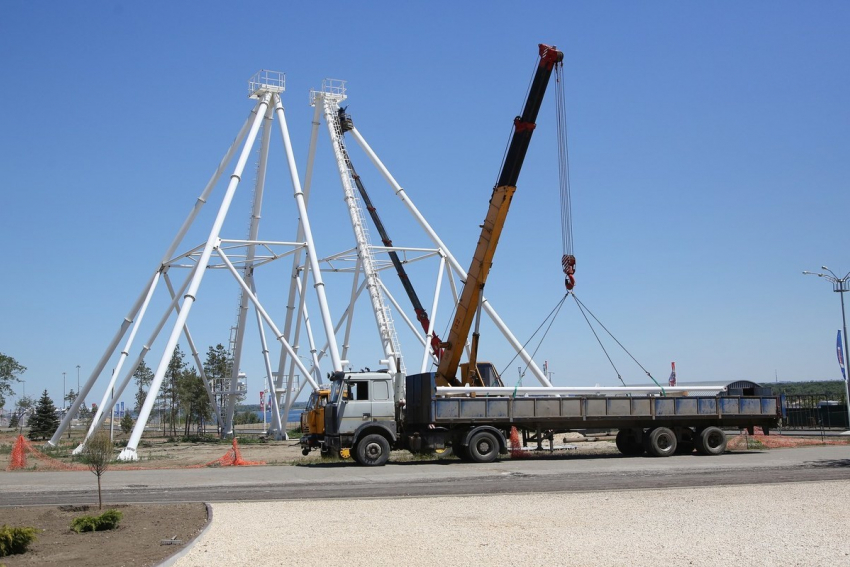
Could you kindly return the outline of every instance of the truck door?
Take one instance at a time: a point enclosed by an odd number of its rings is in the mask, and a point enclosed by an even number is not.
[[[395,406],[393,398],[391,381],[389,380],[374,380],[372,383],[372,391],[371,395],[372,403],[372,421],[393,421],[395,418]]]
[[[372,420],[372,404],[369,390],[370,380],[362,380],[352,379],[345,381],[344,388],[342,395],[342,416],[339,431],[340,434],[351,434],[364,422]]]

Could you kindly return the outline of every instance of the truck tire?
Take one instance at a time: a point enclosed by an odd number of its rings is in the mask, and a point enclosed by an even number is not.
[[[616,445],[621,454],[628,456],[638,456],[643,454],[644,450],[642,443],[639,440],[638,432],[637,430],[630,428],[619,430],[616,437]]]
[[[369,434],[360,439],[354,448],[355,460],[360,464],[367,466],[382,466],[388,461],[390,454],[390,446],[388,441],[383,435],[377,434]]]
[[[644,446],[648,454],[655,457],[667,457],[675,453],[677,442],[675,433],[667,427],[658,427],[651,430],[644,438]]]
[[[499,443],[497,438],[492,432],[486,431],[481,431],[471,436],[467,450],[470,460],[477,463],[485,463],[492,462],[497,458],[499,451]]]
[[[703,455],[719,455],[726,451],[727,440],[725,434],[720,428],[713,426],[705,428],[698,432],[695,442],[697,452]]]

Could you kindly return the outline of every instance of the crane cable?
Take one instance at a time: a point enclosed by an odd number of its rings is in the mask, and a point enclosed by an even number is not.
[[[500,373],[500,376],[504,374],[517,357],[525,348],[551,317],[551,320],[539,342],[530,357],[530,359],[533,359],[549,332],[558,314],[569,294],[568,292],[560,300],[557,304],[544,319],[534,332],[522,346],[521,350],[517,352]],[[527,364],[519,378],[515,386],[515,390],[520,384],[529,367]]]
[[[664,387],[656,381],[649,371],[646,370],[640,363],[601,322],[577,297],[573,292],[572,296],[584,316],[584,312],[587,311],[590,315],[623,350],[645,373],[652,381],[657,386],[661,389],[662,395],[666,395]],[[606,356],[608,356],[608,354],[598,337],[590,322],[585,315],[585,318],[594,334],[605,352]],[[625,384],[620,376],[618,371],[618,377],[625,387]],[[610,356],[607,358],[611,361]]]
[[[573,236],[571,212],[571,204],[568,145],[568,137],[566,117],[566,105],[563,74],[563,61],[555,64],[556,98],[556,115],[559,170],[559,184],[562,242],[562,256],[561,263],[565,276],[565,286],[569,294],[575,285],[576,260],[573,249]]]

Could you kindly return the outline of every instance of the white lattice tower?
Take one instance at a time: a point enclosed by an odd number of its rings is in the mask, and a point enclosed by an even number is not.
[[[311,92],[313,105],[321,103],[329,130],[333,150],[344,192],[344,199],[347,205],[364,276],[366,280],[366,287],[372,306],[388,367],[391,372],[396,372],[396,361],[402,361],[401,347],[389,308],[382,295],[378,272],[370,241],[368,228],[348,162],[343,135],[338,115],[339,103],[346,99],[344,81],[326,79],[323,83],[322,92]],[[405,365],[400,362],[401,370]]]

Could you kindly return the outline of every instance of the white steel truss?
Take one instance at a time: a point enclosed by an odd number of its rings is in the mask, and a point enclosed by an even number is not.
[[[292,366],[313,388],[319,387],[313,376],[321,374],[317,359],[310,370],[299,359],[289,337],[280,330],[259,299],[254,274],[258,268],[279,259],[292,256],[296,264],[305,252],[310,270],[302,270],[305,276],[311,271],[322,322],[328,341],[327,349],[334,371],[341,368],[324,286],[307,213],[307,200],[299,180],[280,94],[285,84],[283,72],[262,71],[251,79],[249,94],[257,103],[138,298],[127,315],[49,443],[55,446],[116,350],[129,331],[92,425],[79,449],[111,413],[114,400],[118,399],[172,315],[176,317],[155,371],[153,379],[126,447],[118,458],[122,460],[136,460],[138,444],[160,390],[172,354],[180,336],[184,335],[213,405],[223,434],[232,433],[232,420],[236,397],[236,381],[245,333],[248,306],[252,305],[256,314],[269,388],[276,394],[271,401],[277,415],[270,431],[278,437],[285,434],[277,406],[284,375],[274,379],[264,329],[267,325],[281,346],[282,357],[291,356]],[[241,289],[236,339],[233,351],[233,371],[224,407],[218,405],[189,331],[188,320],[206,271],[226,270],[234,277]],[[272,124],[277,119],[288,164],[298,219],[297,238],[293,241],[258,240],[258,232]],[[262,128],[263,133],[259,151],[260,155],[248,238],[244,240],[222,238],[221,230],[243,176],[245,166]],[[242,148],[230,178],[221,204],[205,243],[175,256],[178,248],[227,167],[235,156],[241,144]],[[163,279],[168,287],[170,302],[156,327],[132,364],[125,364],[158,285]],[[175,292],[170,280],[170,273],[177,268],[188,268],[188,275]]]
[[[346,164],[347,155],[337,113],[345,96],[344,81],[326,81],[321,92],[311,92],[311,103],[315,107],[304,182],[300,183],[280,94],[285,90],[284,74],[263,70],[249,82],[249,97],[258,101],[156,268],[122,322],[49,443],[54,447],[107,365],[117,352],[118,358],[94,420],[79,450],[109,414],[172,316],[176,316],[149,389],[121,460],[136,460],[138,444],[162,384],[172,352],[183,334],[214,408],[223,435],[232,435],[239,367],[242,357],[249,308],[254,308],[273,417],[269,432],[277,438],[286,437],[284,420],[305,384],[316,390],[322,379],[321,360],[329,354],[332,371],[340,371],[347,364],[356,302],[366,290],[379,331],[385,363],[392,373],[403,358],[388,303],[392,305],[422,347],[421,373],[437,360],[431,346],[442,283],[447,280],[454,305],[459,300],[459,283],[467,278],[463,268],[356,128],[347,129],[436,248],[371,245],[361,205],[352,186],[351,174]],[[229,271],[241,289],[232,351],[233,363],[224,403],[219,404],[189,330],[188,320],[206,271]],[[320,121],[324,115],[355,235],[356,247],[321,259],[317,254],[307,213]],[[258,236],[272,124],[277,118],[297,210],[295,237],[292,241],[258,240]],[[379,273],[394,266],[382,256],[390,251],[405,254],[405,264],[437,260],[438,266],[431,306],[430,329],[423,335],[380,279]],[[262,130],[250,225],[247,239],[224,239],[220,232],[245,170],[245,165]],[[282,329],[261,302],[257,291],[256,270],[285,257],[292,260],[290,284]],[[219,210],[205,242],[179,254],[174,254],[241,146]],[[159,283],[165,281],[169,302],[157,324],[131,364],[127,362],[138,332]],[[335,324],[331,320],[323,273],[352,273],[349,303]],[[551,387],[551,383],[485,298],[481,306],[542,386]],[[326,342],[319,348],[305,302],[310,279],[315,292]],[[275,372],[266,338],[266,328],[281,345]],[[170,277],[172,269],[186,268],[186,278],[175,288]],[[309,347],[309,368],[299,355],[302,333]],[[335,335],[342,331],[341,351]]]

